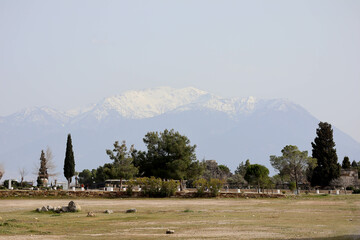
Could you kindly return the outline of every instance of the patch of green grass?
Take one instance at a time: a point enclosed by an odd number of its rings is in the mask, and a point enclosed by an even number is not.
[[[187,209],[186,209],[182,212],[187,212],[185,213],[189,212],[193,212],[193,210]]]

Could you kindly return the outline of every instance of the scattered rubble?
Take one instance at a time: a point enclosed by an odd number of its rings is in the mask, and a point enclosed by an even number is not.
[[[75,201],[70,201],[68,205],[69,206],[60,206],[54,207],[50,205],[46,206],[42,206],[41,208],[37,208],[36,211],[39,212],[49,212],[49,211],[58,213],[65,212],[76,212],[81,211],[81,209],[80,205],[74,202]]]
[[[126,213],[135,213],[138,211],[134,208],[126,210]]]

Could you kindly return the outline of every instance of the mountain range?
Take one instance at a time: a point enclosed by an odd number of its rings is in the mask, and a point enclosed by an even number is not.
[[[47,107],[37,107],[29,108],[5,117],[0,117],[0,162],[5,166],[5,175],[3,179],[10,178],[19,178],[18,168],[26,168],[28,173],[25,179],[35,179],[36,166],[39,162],[41,150],[49,146],[54,154],[54,162],[57,167],[58,179],[64,179],[62,172],[66,143],[67,134],[71,132],[77,171],[81,171],[85,168],[91,169],[110,161],[105,153],[105,149],[111,149],[113,142],[125,140],[128,145],[134,144],[137,149],[145,150],[145,146],[141,140],[148,131],[162,131],[166,129],[174,129],[189,138],[192,144],[197,144],[196,154],[199,160],[206,159],[214,159],[220,164],[224,164],[234,171],[239,163],[248,159],[253,163],[265,164],[274,174],[269,162],[269,155],[280,155],[283,147],[290,144],[296,145],[302,150],[308,150],[311,156],[311,143],[314,139],[319,121],[302,107],[286,99],[257,99],[253,97],[241,98],[223,98],[192,87],[180,89],[176,89],[168,87],[161,87],[137,91],[128,91],[116,96],[106,98],[95,104],[79,109],[64,112]],[[360,161],[360,144],[348,135],[333,126],[334,132],[334,138],[340,163],[345,155]]]

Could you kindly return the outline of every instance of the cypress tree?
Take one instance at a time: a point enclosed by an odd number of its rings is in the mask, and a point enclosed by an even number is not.
[[[335,144],[333,137],[333,131],[330,124],[325,122],[320,122],[319,127],[316,131],[317,136],[311,144],[313,149],[312,150],[312,157],[317,159],[317,165],[314,169],[311,179],[311,184],[314,186],[319,186],[324,187],[329,185],[330,181],[339,177],[340,175],[340,166],[338,163],[338,158],[336,153]]]
[[[350,169],[351,167],[350,161],[348,157],[346,156],[345,156],[342,163],[342,168],[345,169]]]
[[[67,142],[66,151],[64,163],[64,175],[68,182],[68,188],[70,185],[72,177],[75,175],[75,163],[73,151],[71,135],[69,134],[68,133]]]
[[[40,165],[38,175],[37,182],[38,186],[40,186],[44,184],[44,180],[46,179],[47,181],[48,177],[48,170],[46,165],[47,163],[45,156],[45,154],[43,150],[41,152],[40,161]]]

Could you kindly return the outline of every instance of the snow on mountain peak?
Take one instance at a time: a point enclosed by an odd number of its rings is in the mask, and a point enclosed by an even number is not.
[[[51,108],[46,107],[26,109],[13,115],[14,119],[19,122],[24,120],[33,122],[44,123],[48,123],[54,120],[62,125],[71,122],[77,122],[84,118],[89,117],[94,118],[99,121],[110,116],[122,117],[129,119],[141,119],[154,117],[169,112],[175,112],[207,110],[222,112],[232,117],[236,118],[237,116],[250,114],[257,110],[263,109],[281,111],[286,111],[295,107],[291,102],[283,99],[263,100],[258,100],[254,97],[241,98],[237,97],[231,98],[225,98],[191,87],[179,89],[168,87],[159,87],[148,89],[127,91],[119,95],[106,98],[96,104],[90,105],[84,108],[65,112],[57,111]]]
[[[191,87],[180,89],[176,89],[168,87],[161,87],[138,91],[128,91],[120,95],[111,97],[105,99],[93,109],[93,113],[98,120],[99,120],[109,115],[111,111],[114,111],[126,118],[136,119],[153,117],[175,109],[181,106],[188,104],[197,100],[202,96],[208,93]]]

